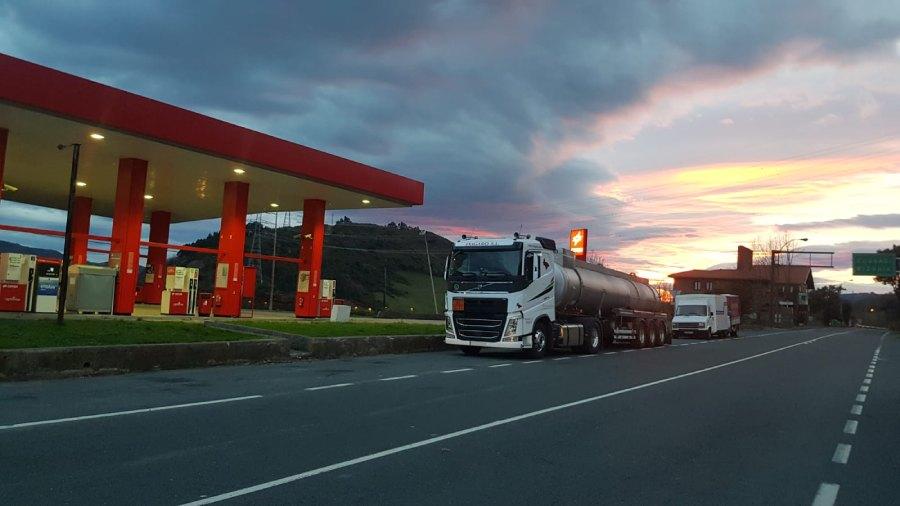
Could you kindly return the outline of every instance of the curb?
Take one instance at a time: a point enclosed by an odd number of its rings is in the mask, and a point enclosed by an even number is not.
[[[0,380],[25,380],[113,374],[132,372],[214,366],[218,365],[291,360],[289,342],[284,339],[270,338],[256,340],[130,345],[16,349],[0,350]]]
[[[208,321],[203,324],[219,329],[262,336],[287,339],[290,343],[291,349],[305,352],[308,358],[325,359],[359,356],[367,356],[385,354],[398,354],[435,351],[444,351],[454,348],[444,343],[444,335],[369,336],[314,338],[272,330],[250,327],[237,324],[213,321]]]

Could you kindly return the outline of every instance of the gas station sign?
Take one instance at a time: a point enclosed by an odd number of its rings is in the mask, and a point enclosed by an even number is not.
[[[888,277],[896,276],[898,272],[898,259],[894,254],[890,253],[886,254],[866,253],[853,253],[852,258],[853,275]]]
[[[587,251],[587,245],[588,229],[574,229],[570,231],[569,248],[572,252],[575,258],[586,261]]]

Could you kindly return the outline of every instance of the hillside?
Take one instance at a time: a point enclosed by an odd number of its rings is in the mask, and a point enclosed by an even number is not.
[[[425,250],[425,236],[419,228],[393,223],[384,226],[372,224],[353,223],[345,218],[332,225],[326,225],[325,250],[323,264],[323,279],[336,279],[336,297],[349,300],[362,311],[377,313],[382,307],[383,293],[388,314],[403,314],[426,315],[435,314]],[[275,309],[292,310],[297,277],[297,264],[277,262],[275,269]],[[444,260],[452,245],[451,241],[428,231],[427,237],[438,307],[440,312],[443,303],[444,283],[442,276]],[[180,251],[170,262],[175,265],[200,267],[201,291],[211,291],[214,277],[215,258],[211,255]],[[247,252],[272,254],[274,229],[253,223],[247,226]],[[278,227],[276,255],[295,258],[299,255],[299,227]],[[267,309],[270,287],[271,261],[252,260],[249,264],[258,267],[256,306]],[[198,247],[216,248],[218,244],[218,232],[189,244]]]
[[[0,240],[0,252],[11,253],[21,253],[48,258],[62,258],[62,254],[58,251],[49,249],[37,248],[26,246],[16,243]]]

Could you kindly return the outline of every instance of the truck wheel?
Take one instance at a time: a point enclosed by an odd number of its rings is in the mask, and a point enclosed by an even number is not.
[[[596,324],[585,325],[584,332],[585,341],[583,345],[579,346],[578,351],[584,354],[595,354],[599,352],[602,345],[600,331]]]
[[[665,343],[665,339],[664,330],[662,326],[658,322],[654,325],[655,333],[655,342],[654,346],[663,346]]]
[[[635,347],[640,348],[644,348],[648,346],[648,339],[646,325],[642,322],[638,322],[636,325],[637,338],[635,342]]]
[[[670,331],[665,323],[663,323],[663,330],[665,338],[665,344],[667,345],[671,345],[673,337],[674,331]]]
[[[738,337],[738,328],[736,325],[732,330],[732,337]]]
[[[532,358],[541,358],[546,354],[550,343],[550,336],[548,335],[546,326],[542,323],[537,323],[533,329],[532,340],[532,348],[526,353]]]
[[[479,354],[481,350],[481,347],[471,346],[459,346],[459,347],[464,354],[468,356],[474,356]]]

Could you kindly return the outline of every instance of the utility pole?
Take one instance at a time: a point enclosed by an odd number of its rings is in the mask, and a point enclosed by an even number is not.
[[[429,248],[428,246],[427,231],[423,230],[421,234],[424,237],[426,256],[428,264],[429,277],[431,284],[431,288],[433,297],[434,309],[434,313],[438,315],[438,309],[436,301],[436,295],[434,283],[434,278],[432,270],[432,266],[430,260]]]
[[[387,280],[387,275],[386,264],[384,267],[384,286],[383,290],[382,311],[383,311],[387,308],[386,303]]]
[[[273,309],[274,288],[275,272],[275,259],[272,260],[270,279],[270,286],[269,309],[271,312]],[[278,215],[278,211],[275,211],[275,220],[273,236],[273,240],[272,257],[276,256],[277,238],[278,222],[277,224]]]
[[[62,325],[64,321],[68,282],[68,272],[70,264],[70,251],[72,239],[72,217],[75,199],[80,150],[81,144],[75,143],[70,145],[72,148],[72,155],[70,173],[70,179],[66,222],[62,263],[60,275],[60,283],[58,295],[57,324]],[[59,145],[57,149],[61,150],[68,146],[63,145]]]

